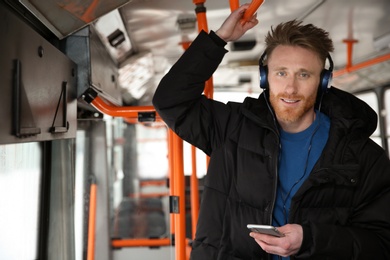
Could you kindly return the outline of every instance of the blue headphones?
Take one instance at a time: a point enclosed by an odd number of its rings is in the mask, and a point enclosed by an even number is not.
[[[319,90],[323,93],[327,92],[331,85],[331,83],[333,72],[333,62],[331,57],[329,53],[327,57],[329,61],[329,69],[324,69],[321,73],[320,79]],[[268,69],[267,65],[263,65],[264,59],[266,55],[265,51],[261,56],[259,61],[260,81],[260,87],[264,90],[268,88],[268,78],[267,80]]]

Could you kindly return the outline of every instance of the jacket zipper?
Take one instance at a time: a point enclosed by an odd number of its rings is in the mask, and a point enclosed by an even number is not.
[[[274,133],[277,139],[278,149],[276,152],[276,157],[274,153],[273,155],[273,159],[275,175],[274,187],[271,202],[270,200],[269,210],[269,214],[268,218],[269,218],[268,222],[271,226],[272,225],[273,213],[277,193],[278,177],[278,168],[279,154],[281,149],[280,136],[278,129],[278,124],[277,124],[275,115],[269,104],[265,94],[263,96],[267,105],[268,108],[272,116],[275,128],[273,128],[267,125],[261,123],[262,127],[263,127],[269,130]],[[270,260],[272,256],[268,254],[266,259]]]
[[[271,202],[269,214],[269,225],[272,225],[273,213],[274,208],[277,194],[278,176],[278,170],[279,154],[281,150],[280,135],[278,129],[278,125],[276,121],[276,117],[271,107],[265,94],[264,92],[264,99],[270,112],[272,116],[275,128],[275,129],[270,128],[272,127],[265,127],[270,129],[276,136],[278,144],[278,151],[276,152],[276,156],[274,155],[273,157],[275,174],[274,185],[273,193]]]
[[[272,225],[273,213],[274,208],[276,200],[277,193],[278,177],[278,162],[279,154],[278,156],[274,156],[273,163],[274,161],[274,173],[275,177],[274,181],[272,198],[270,206],[269,219],[269,225]],[[280,151],[281,147],[280,141],[279,144],[279,150],[276,152],[279,153]]]

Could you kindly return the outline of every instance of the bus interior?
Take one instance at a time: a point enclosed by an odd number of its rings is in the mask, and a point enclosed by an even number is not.
[[[0,98],[2,125],[0,131],[0,260],[30,260],[39,259],[60,260],[189,259],[208,161],[204,153],[182,140],[166,127],[152,105],[152,98],[160,80],[201,31],[217,30],[231,11],[245,2],[214,0],[0,0],[0,34],[5,37],[0,42],[0,73],[2,94]],[[241,101],[248,96],[256,97],[260,94],[258,62],[264,47],[264,37],[270,28],[281,22],[296,19],[328,30],[336,49],[331,55],[334,63],[332,86],[352,93],[369,104],[378,113],[378,126],[371,138],[390,154],[390,45],[390,2],[386,0],[270,0],[264,1],[254,0],[250,3],[252,15],[256,13],[259,24],[240,39],[225,46],[228,52],[213,76],[213,84],[204,91],[208,97],[224,102]]]

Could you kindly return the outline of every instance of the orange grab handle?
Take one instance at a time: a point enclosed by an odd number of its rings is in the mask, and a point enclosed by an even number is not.
[[[253,0],[250,4],[248,8],[245,12],[242,19],[244,21],[248,21],[255,13],[260,6],[264,1],[265,0]],[[239,6],[239,0],[230,0],[230,8],[232,12],[238,8]]]
[[[231,12],[232,12],[239,8],[239,0],[230,0],[230,6]]]

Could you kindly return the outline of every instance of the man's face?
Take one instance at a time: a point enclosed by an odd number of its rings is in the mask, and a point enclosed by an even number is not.
[[[295,46],[280,45],[276,47],[268,58],[268,78],[270,93],[270,101],[272,106],[275,111],[278,122],[285,131],[292,132],[300,132],[307,128],[314,120],[314,107],[321,73],[323,66],[318,54],[310,50]]]

